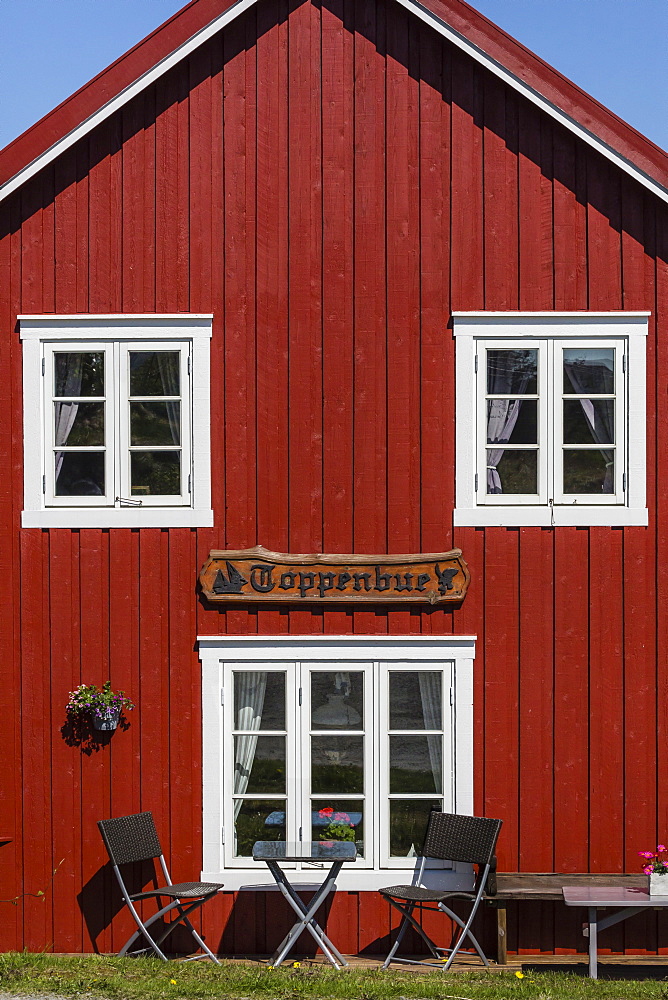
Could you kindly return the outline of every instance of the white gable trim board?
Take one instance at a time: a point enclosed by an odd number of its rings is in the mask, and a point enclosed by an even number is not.
[[[594,134],[577,122],[553,103],[415,0],[394,0],[552,118],[606,158],[663,201],[668,203],[668,190]],[[162,60],[42,154],[0,186],[0,201],[7,197],[52,161],[161,77],[234,20],[255,5],[259,0],[239,0],[235,4]]]

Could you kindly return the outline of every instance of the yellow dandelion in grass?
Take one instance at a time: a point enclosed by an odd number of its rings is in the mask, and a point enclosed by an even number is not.
[[[518,979],[522,979],[525,978],[523,973],[521,971],[517,971],[515,974],[515,975]]]
[[[178,984],[176,983],[178,982],[174,979],[170,979],[170,983],[174,985]]]
[[[301,963],[299,961],[295,961],[292,965],[293,968],[297,969],[301,967]]]

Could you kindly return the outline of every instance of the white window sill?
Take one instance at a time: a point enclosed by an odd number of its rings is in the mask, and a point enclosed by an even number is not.
[[[209,527],[213,526],[213,511],[209,509],[147,507],[143,508],[132,507],[124,508],[56,508],[40,510],[23,510],[21,522],[23,528],[152,528]]]
[[[336,882],[336,890],[341,891],[376,891],[381,888],[393,885],[411,884],[416,869],[358,870],[347,870],[343,868]],[[201,881],[222,883],[226,891],[278,891],[278,887],[271,877],[264,864],[263,870],[229,869],[222,871],[201,872]],[[428,879],[426,874],[421,884],[446,890],[462,889],[470,892],[472,881],[470,872],[448,872],[434,872],[434,879]],[[319,869],[309,872],[289,871],[286,866],[287,876],[291,885],[307,891],[317,888],[322,882],[326,869]]]
[[[537,526],[546,527],[574,526],[578,527],[597,526],[617,527],[622,526],[648,526],[648,508],[631,508],[620,505],[607,507],[602,505],[581,506],[573,505],[556,506],[552,508],[539,506],[481,506],[472,508],[457,508],[454,512],[454,525],[478,527],[490,526],[523,527]]]

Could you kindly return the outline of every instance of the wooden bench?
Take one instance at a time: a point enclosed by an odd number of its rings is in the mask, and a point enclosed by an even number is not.
[[[606,885],[630,888],[641,888],[647,886],[647,876],[642,874],[603,874],[525,873],[498,873],[491,873],[488,882],[488,890],[484,897],[486,903],[497,909],[497,960],[500,965],[507,965],[507,902],[530,900],[557,902],[563,900],[562,889],[564,885],[574,886],[583,885]]]

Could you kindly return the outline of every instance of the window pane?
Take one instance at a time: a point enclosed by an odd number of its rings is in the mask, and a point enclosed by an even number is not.
[[[180,444],[180,402],[130,402],[131,445],[165,445]]]
[[[153,495],[179,495],[181,491],[180,460],[180,451],[159,452],[151,451],[144,451],[131,453],[131,492],[132,496]]]
[[[579,399],[577,400],[563,400],[564,443],[605,444],[614,444],[615,399],[603,400]]]
[[[564,373],[563,377],[564,389],[564,394],[611,394],[615,392],[614,381],[614,348],[575,348],[563,350]]]
[[[432,806],[442,810],[442,800],[391,800],[389,804],[390,852],[390,857],[414,857],[420,855]]]
[[[129,355],[130,375],[130,396],[180,396],[180,370],[179,366],[180,352],[156,351],[130,351]]]
[[[531,350],[519,349],[487,350],[487,393],[493,395],[538,394],[538,379],[537,375],[538,353],[536,349]]]
[[[347,841],[356,843],[359,855],[364,855],[364,826],[363,822],[364,804],[363,800],[326,799],[328,800],[314,800],[312,804],[312,827],[311,840],[316,841]]]
[[[104,396],[104,353],[56,352],[54,356],[54,395],[58,397]]]
[[[251,857],[253,844],[258,840],[273,841],[285,841],[285,804],[283,800],[264,801],[260,800],[235,800],[235,857]]]
[[[104,403],[76,402],[55,402],[54,407],[54,417],[55,445],[60,446],[104,446],[105,442],[104,431]]]
[[[442,673],[438,671],[390,671],[389,676],[389,729],[397,730],[442,729]]]
[[[347,729],[359,730],[363,728],[363,692],[364,676],[362,671],[325,672],[315,671],[311,673],[311,698],[312,728],[336,730]]]
[[[55,492],[57,496],[103,496],[105,492],[105,452],[55,452],[54,456],[55,464]]]
[[[390,736],[390,793],[417,793],[442,792],[442,774],[443,764],[442,735],[418,736],[402,736]]]
[[[239,730],[285,730],[285,676],[284,672],[250,671],[234,672],[234,729]]]
[[[251,734],[234,736],[235,771],[234,788],[235,793],[286,793],[285,755],[285,736],[258,736]]]
[[[352,793],[364,793],[364,772],[363,768],[364,746],[364,736],[318,736],[311,739],[312,792],[339,794]]]
[[[496,449],[487,451],[487,494],[527,494],[534,495],[538,493],[538,452],[533,450],[522,450]]]
[[[564,493],[571,494],[610,494],[614,492],[614,449],[565,449],[563,453],[563,483]]]
[[[499,443],[538,444],[538,429],[537,422],[538,400],[524,400],[490,399],[487,403],[487,443],[494,444]]]

